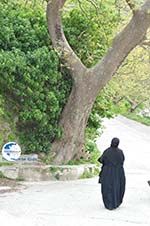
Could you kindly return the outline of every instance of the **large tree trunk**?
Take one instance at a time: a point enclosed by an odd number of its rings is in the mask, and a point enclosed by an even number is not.
[[[88,70],[82,63],[71,48],[64,35],[61,22],[61,11],[64,4],[66,0],[49,0],[47,7],[47,15],[48,27],[54,48],[60,53],[62,59],[65,64],[70,70],[71,75],[74,81],[72,91],[69,98],[68,102],[65,107],[61,117],[60,124],[63,129],[63,136],[61,140],[55,140],[52,146],[52,151],[55,155],[54,158],[54,162],[60,164],[65,163],[71,159],[79,153],[83,149],[84,139],[84,133],[87,121],[93,105],[96,98],[99,92],[112,77],[125,58],[130,52],[134,48],[144,39],[147,31],[150,25],[150,0],[147,0],[141,8],[137,10],[127,1],[129,5],[132,9],[134,15],[129,23],[123,30],[120,34],[116,36],[113,42],[112,46],[108,51],[105,57],[92,68]]]
[[[92,108],[95,99],[97,95],[94,93],[97,91],[92,89],[93,83],[91,80],[90,84],[86,78],[87,75],[92,81],[92,76],[87,72],[86,76],[85,77],[83,73],[82,75],[82,81],[74,82],[71,93],[69,97],[68,101],[63,111],[61,116],[60,125],[63,130],[62,137],[60,140],[56,140],[53,144],[52,147],[51,152],[54,153],[55,157],[53,162],[58,164],[63,163],[65,163],[70,160],[73,159],[79,158],[82,153],[85,154],[84,149],[84,134],[88,118]]]
[[[71,159],[77,157],[77,153],[78,153],[83,149],[84,141],[84,133],[88,117],[91,110],[91,106],[92,106],[88,101],[84,102],[82,96],[81,92],[76,92],[76,88],[74,86],[70,95],[69,100],[66,105],[62,114],[62,117],[60,121],[60,124],[63,130],[62,137],[60,140],[56,140],[53,145],[51,151],[55,153],[56,153],[56,155],[54,161],[55,162],[59,163],[66,162]]]

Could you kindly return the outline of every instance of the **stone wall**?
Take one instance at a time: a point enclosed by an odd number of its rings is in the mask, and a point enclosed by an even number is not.
[[[58,165],[60,166],[54,165],[46,165],[34,163],[30,164],[17,163],[7,166],[2,166],[0,167],[0,171],[3,176],[7,178],[12,179],[23,181],[35,181],[62,180],[62,181],[69,180],[74,180],[82,178],[93,177],[91,176],[98,175],[99,170],[97,166],[93,164],[79,165]]]

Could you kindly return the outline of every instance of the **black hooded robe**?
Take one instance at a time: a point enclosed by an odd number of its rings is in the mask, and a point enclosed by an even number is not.
[[[125,179],[125,175],[123,166],[124,160],[124,155],[122,150],[117,147],[113,147],[113,144],[110,148],[106,149],[102,155],[98,160],[102,164],[101,179],[101,191],[104,204],[107,209],[111,210],[116,208],[119,207],[123,200],[124,195],[125,191],[125,184],[126,180]]]

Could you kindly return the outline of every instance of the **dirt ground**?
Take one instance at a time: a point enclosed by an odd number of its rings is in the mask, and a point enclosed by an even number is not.
[[[7,193],[10,192],[19,191],[17,190],[21,189],[21,183],[17,181],[8,179],[6,178],[1,178],[0,181],[0,194],[6,193],[7,191]]]

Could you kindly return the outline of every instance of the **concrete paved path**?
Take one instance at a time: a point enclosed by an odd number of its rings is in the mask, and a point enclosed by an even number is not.
[[[103,205],[100,190],[100,186],[97,182],[98,177],[90,179],[64,182],[53,182],[27,183],[27,189],[23,190],[19,192],[0,195],[0,225],[3,226],[56,226],[109,226],[150,226],[150,188],[147,183],[147,180],[150,179],[150,128],[120,116],[118,117],[104,122],[106,128],[101,138],[97,142],[99,148],[103,150],[108,147],[112,138],[116,136],[120,138],[120,146],[124,151],[126,159],[125,168],[127,180],[126,192],[125,194],[124,201],[120,208],[113,211],[106,210]]]

